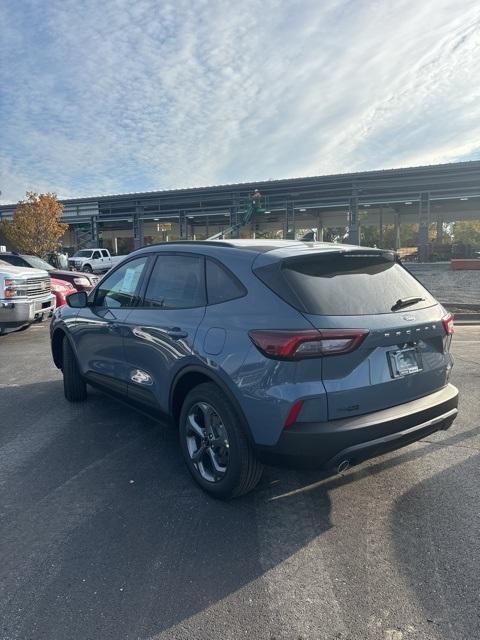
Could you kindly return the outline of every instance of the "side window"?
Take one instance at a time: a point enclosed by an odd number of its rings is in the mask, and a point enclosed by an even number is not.
[[[204,260],[202,256],[178,255],[161,255],[157,257],[148,285],[145,296],[144,306],[166,309],[177,309],[205,306]]]
[[[244,296],[246,293],[246,289],[234,275],[225,268],[213,260],[207,259],[206,264],[207,292],[208,304],[216,304]]]
[[[138,298],[138,292],[143,274],[148,260],[148,256],[144,256],[130,261],[120,267],[100,284],[96,292],[94,306],[99,306],[112,308],[127,307],[132,307],[136,305]]]
[[[98,259],[102,256],[100,256],[100,252],[99,251],[95,251],[92,256],[92,259]]]
[[[107,258],[108,256],[108,254],[107,250],[101,250],[101,253],[103,258]]]

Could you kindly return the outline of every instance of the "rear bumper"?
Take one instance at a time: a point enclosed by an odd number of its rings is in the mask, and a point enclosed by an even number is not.
[[[416,400],[384,410],[353,418],[320,423],[297,423],[283,432],[277,444],[271,447],[262,446],[257,449],[258,455],[263,461],[273,464],[281,463],[291,466],[317,468],[321,467],[334,468],[346,459],[352,464],[404,446],[427,436],[436,431],[448,429],[457,415],[458,391],[453,385],[449,384],[441,390]]]

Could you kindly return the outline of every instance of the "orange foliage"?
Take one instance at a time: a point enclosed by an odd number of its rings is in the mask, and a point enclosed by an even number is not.
[[[45,258],[47,254],[58,249],[61,239],[69,225],[60,222],[64,207],[57,199],[56,194],[52,193],[39,194],[27,191],[25,200],[19,201],[14,211],[12,221],[2,221],[0,229],[6,237],[16,248],[20,253],[32,254]]]

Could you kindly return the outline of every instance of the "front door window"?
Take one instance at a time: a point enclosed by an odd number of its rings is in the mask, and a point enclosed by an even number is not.
[[[138,303],[138,293],[142,277],[149,257],[145,256],[137,259],[131,260],[120,267],[100,284],[96,292],[94,307],[118,308],[133,307]]]

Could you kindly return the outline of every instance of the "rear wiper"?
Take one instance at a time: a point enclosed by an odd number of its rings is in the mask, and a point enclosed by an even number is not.
[[[391,307],[391,311],[395,311],[400,309],[417,303],[425,300],[424,298],[420,297],[407,297],[409,298],[405,298],[397,300],[393,306]]]

